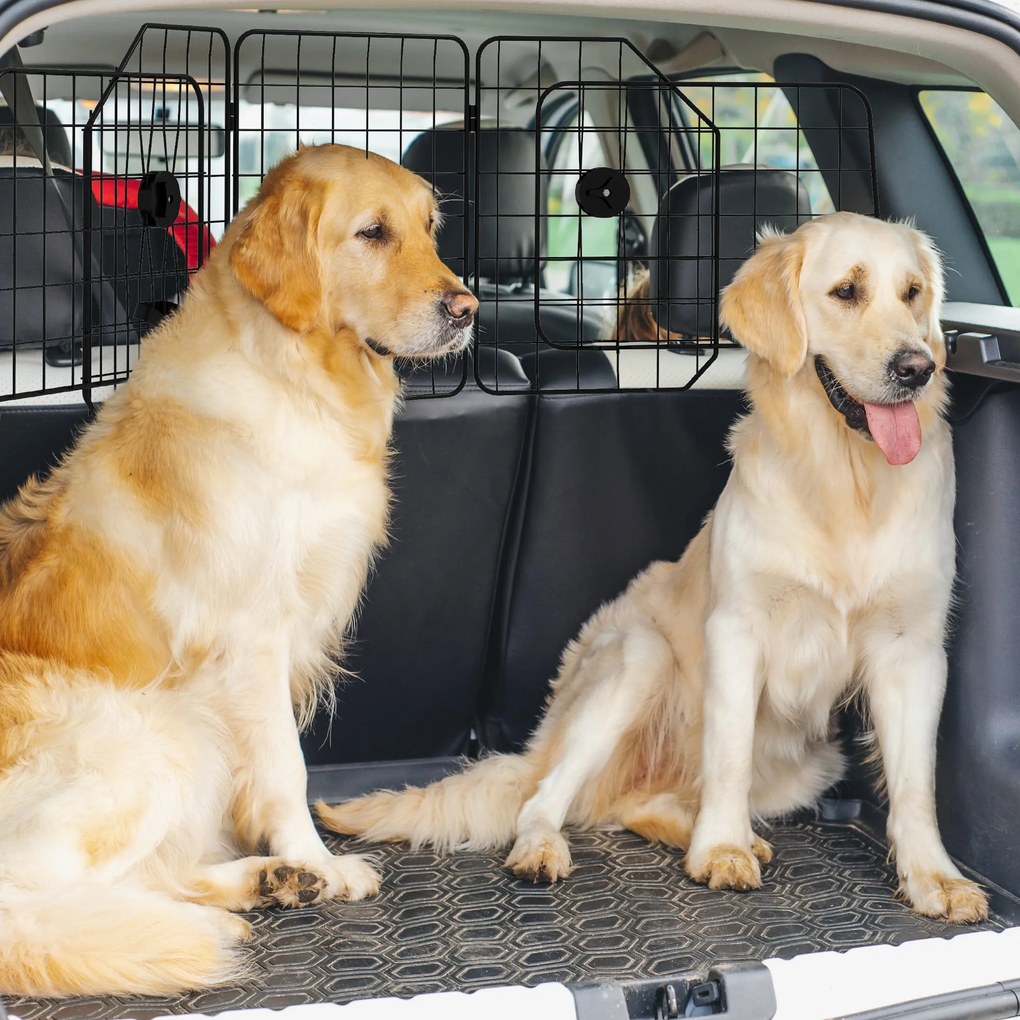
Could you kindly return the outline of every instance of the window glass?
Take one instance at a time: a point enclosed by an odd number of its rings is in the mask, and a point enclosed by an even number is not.
[[[332,141],[362,147],[367,143],[370,149],[399,163],[402,153],[421,132],[436,125],[462,120],[463,114],[448,111],[422,112],[381,109],[329,108],[278,103],[256,104],[241,100],[238,113],[240,132],[238,158],[239,196],[242,205],[255,193],[265,173],[300,144],[320,144]],[[111,124],[132,124],[131,130],[109,131],[103,135],[105,146],[95,145],[92,166],[118,176],[140,176],[143,166],[162,167],[161,159],[169,166],[175,162],[174,146],[177,133],[199,123],[196,104],[173,103],[164,108],[152,106],[151,125],[144,124],[151,105],[134,102],[109,112]],[[215,96],[205,112],[206,124],[214,127],[215,150],[207,155],[207,172],[217,184],[209,188],[205,219],[217,240],[225,228],[224,189],[218,185],[225,172],[226,147],[230,142],[221,126],[226,123],[225,101]],[[84,128],[95,104],[87,101],[54,100],[47,103],[67,128],[78,170],[82,169]],[[197,209],[197,160],[176,159],[184,201]],[[184,146],[185,151],[197,152],[197,145]]]
[[[583,215],[576,202],[575,189],[580,173],[591,168],[607,165],[609,161],[599,136],[589,115],[585,113],[583,120],[576,114],[553,136],[546,153],[550,170],[548,181],[546,239],[547,261],[544,272],[544,283],[550,289],[578,293],[583,285],[584,298],[596,298],[615,293],[617,285],[617,255],[620,224],[619,217],[601,218]],[[584,274],[583,282],[577,278],[581,268]]]
[[[977,91],[926,90],[919,93],[920,103],[982,229],[1012,305],[1020,305],[1020,130],[998,105],[985,92]]]
[[[796,171],[809,194],[812,213],[822,214],[834,211],[834,205],[817,163],[798,124],[793,110],[782,88],[770,87],[775,80],[763,73],[738,72],[733,74],[714,76],[710,79],[711,85],[684,80],[677,83],[685,97],[719,128],[719,166],[756,165]],[[711,166],[712,135],[700,133],[701,166]],[[728,83],[761,83],[759,87],[722,87]]]
[[[204,164],[206,172],[203,220],[213,237],[218,239],[226,227],[226,207],[224,181],[226,151],[230,142],[225,131],[226,113],[224,100],[216,93],[202,112],[195,100],[164,92],[140,93],[129,100],[110,100],[95,125],[90,163],[94,171],[120,178],[140,178],[146,169],[157,170],[170,169],[177,175],[184,203],[193,210],[199,209],[198,125],[203,125]],[[74,165],[70,168],[80,171],[84,168],[85,128],[94,113],[95,100],[49,100],[46,105],[60,120],[68,134]]]
[[[240,138],[237,172],[240,178],[240,198],[242,203],[254,194],[263,174],[288,153],[294,151],[298,144],[320,144],[332,142],[360,147],[367,145],[369,149],[396,162],[415,138],[425,130],[437,125],[461,120],[464,114],[447,111],[421,111],[316,107],[303,105],[299,108],[291,104],[253,104],[242,101],[238,111]]]

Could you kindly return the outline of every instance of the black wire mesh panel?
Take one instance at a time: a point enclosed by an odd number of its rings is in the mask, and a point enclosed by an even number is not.
[[[465,277],[468,223],[462,200],[468,161],[468,53],[461,39],[445,36],[387,35],[252,30],[240,36],[234,47],[236,127],[234,133],[234,205],[239,209],[255,192],[268,170],[301,144],[340,143],[375,152],[407,166],[433,182],[440,194],[444,223],[440,237],[440,254],[457,274]],[[401,375],[410,376],[407,398],[453,395],[466,381],[466,361],[455,365],[425,366],[398,365]],[[433,145],[438,127],[459,124],[449,144]]]
[[[521,358],[534,387],[546,392],[682,388],[694,385],[737,385],[743,370],[739,352],[727,352],[707,378],[719,350],[736,346],[718,328],[718,293],[755,246],[758,231],[767,226],[790,231],[814,215],[842,208],[877,215],[871,116],[864,96],[849,86],[778,84],[762,74],[756,81],[724,74],[703,82],[669,80],[624,40],[501,38],[484,43],[476,59],[478,110],[475,281],[482,302],[478,347],[506,349]],[[493,392],[510,391],[497,378],[478,381]]]
[[[140,337],[152,324],[143,314],[146,302],[158,307],[173,300],[186,283],[183,252],[170,231],[145,222],[137,205],[138,190],[118,169],[115,156],[104,150],[104,139],[117,132],[120,112],[102,99],[129,87],[118,74],[30,66],[1,72],[20,102],[0,109],[0,400],[40,398],[91,390],[94,380],[111,382],[124,377]],[[186,88],[182,76],[173,76],[177,93]],[[151,90],[159,83],[150,77],[143,84]]]
[[[119,66],[120,73],[152,76],[157,83],[164,79],[167,85],[152,89],[134,108],[144,116],[146,124],[162,126],[152,139],[138,138],[135,150],[146,140],[144,159],[138,159],[129,134],[122,157],[132,170],[174,172],[186,193],[174,227],[186,249],[188,274],[201,267],[210,249],[222,236],[234,212],[232,205],[231,147],[228,143],[227,125],[230,115],[230,48],[226,34],[217,28],[147,23],[141,27]],[[184,102],[172,103],[172,75],[188,75],[189,93]],[[199,136],[202,143],[201,167],[196,166]],[[195,118],[200,111],[204,115],[201,127]],[[196,215],[199,204],[203,207],[203,216]]]
[[[652,241],[646,287],[628,294],[620,320],[654,323],[654,336],[671,353],[699,356],[704,340],[702,326],[717,310],[719,289],[727,285],[756,245],[761,229],[792,231],[811,217],[844,209],[877,216],[878,212],[871,111],[863,95],[851,86],[780,84],[760,75],[758,81],[721,76],[702,83],[682,82],[688,106],[677,108],[677,119],[682,122],[679,141],[684,170],[660,201]],[[710,204],[718,206],[718,278],[712,281],[698,253],[705,250],[704,242],[688,228],[691,213]],[[719,131],[720,150],[707,151],[698,133],[699,123],[688,119],[690,105],[708,117]],[[721,335],[724,346],[736,346],[728,336]],[[715,158],[722,164],[714,171],[708,167]]]
[[[83,306],[83,398],[91,405],[128,377],[137,358],[142,337],[176,308],[186,289],[190,273],[200,268],[211,240],[207,223],[206,145],[206,101],[199,83],[189,75],[166,72],[155,74],[119,71],[105,87],[83,129],[84,175],[93,191],[103,196],[103,206],[84,205],[82,243],[86,287],[99,297]]]
[[[712,123],[625,38],[497,37],[484,42],[476,54],[477,129],[474,172],[475,284],[481,304],[477,348],[508,351],[519,357],[535,387],[547,392],[618,388],[618,380],[604,349],[615,346],[617,292],[632,259],[644,252],[658,195],[668,189],[673,174],[671,152],[679,123],[675,110],[685,106],[688,121],[705,135],[708,152],[718,147]],[[630,89],[643,91],[654,113],[639,125],[632,117]],[[696,213],[694,219],[712,240],[715,218],[710,210]],[[478,382],[493,393],[506,391],[498,375]],[[704,253],[711,274],[715,252]]]
[[[188,207],[180,210],[178,224],[187,230],[189,272],[201,267],[211,246],[221,237],[234,212],[231,206],[233,190],[227,130],[231,80],[229,43],[226,34],[218,28],[147,23],[141,27],[119,66],[119,72],[152,75],[155,80],[167,79],[166,92],[172,94],[171,75],[188,75],[191,90],[199,94],[204,121],[201,130],[194,118],[199,109],[197,103],[162,103],[162,95],[156,89],[134,108],[145,115],[147,124],[163,124],[162,136],[145,141],[145,169],[156,170],[180,167],[188,193]],[[198,135],[202,133],[202,175],[195,174],[191,161],[197,159]],[[204,216],[198,223],[188,213],[197,211],[200,190]],[[129,148],[122,158],[129,159],[136,155]],[[177,128],[178,137],[169,132],[171,125]],[[140,169],[142,161],[134,160]],[[184,119],[173,121],[175,115]]]
[[[571,293],[542,289],[542,263],[536,263],[534,294],[538,340],[551,347],[576,348],[587,342],[603,348],[656,349],[659,336],[628,335],[627,297],[618,282],[626,277],[628,264],[637,255],[640,229],[635,223],[627,233],[632,194],[642,191],[651,199],[670,190],[676,179],[671,155],[678,142],[693,145],[699,154],[699,173],[710,183],[719,177],[719,133],[714,124],[669,81],[602,83],[577,81],[560,83],[545,90],[539,98],[535,121],[536,145],[535,227],[537,234],[564,232],[564,219],[572,240],[576,223],[576,246],[571,252],[545,254],[545,274],[566,277]],[[719,188],[710,185],[699,201],[672,208],[653,222],[651,235],[662,234],[662,244],[652,246],[645,258],[651,273],[662,279],[667,300],[684,308],[691,335],[705,340],[695,352],[698,375],[715,355],[718,334],[717,303],[711,299],[719,288]],[[574,102],[577,142],[570,148],[577,165],[562,157],[555,169],[545,165],[541,154],[564,144],[555,112]],[[654,116],[638,138],[629,121],[628,102],[638,91]],[[547,328],[550,310],[570,308],[574,335],[565,343]],[[612,166],[586,166],[584,132],[595,132]],[[563,172],[577,180],[572,197],[568,191],[556,206],[544,199]],[[677,269],[699,280],[694,294],[672,293],[671,278]],[[597,311],[601,334],[593,339],[584,335],[584,320],[589,313]],[[638,308],[650,300],[635,288],[629,299]],[[686,248],[667,243],[673,234],[690,239]],[[710,300],[697,300],[700,292]]]
[[[17,73],[27,86],[43,129],[53,173],[47,176],[25,133],[25,109],[3,111],[9,123],[2,142],[8,165],[1,170],[0,198],[5,206],[0,241],[12,258],[0,258],[0,399],[26,399],[80,391],[90,404],[128,376],[144,335],[173,309],[228,221],[230,192],[225,129],[229,50],[225,34],[215,29],[146,25],[139,30],[116,72],[102,73],[32,67]]]

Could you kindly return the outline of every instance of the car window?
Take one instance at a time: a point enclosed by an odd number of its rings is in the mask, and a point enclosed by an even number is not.
[[[403,110],[319,107],[286,103],[255,104],[242,101],[238,108],[239,146],[237,171],[240,179],[240,198],[242,203],[255,193],[265,173],[286,154],[295,150],[299,144],[334,143],[365,147],[398,163],[404,151],[422,132],[435,126],[464,119],[462,113],[441,110],[422,112]]]
[[[722,167],[740,165],[762,165],[796,172],[808,191],[812,213],[822,214],[834,211],[835,207],[817,162],[798,124],[794,110],[784,90],[773,84],[775,80],[765,73],[738,72],[733,74],[713,76],[703,84],[688,79],[676,82],[685,97],[719,128],[719,162]],[[700,132],[698,136],[701,151],[697,154],[701,167],[711,167],[713,138],[710,133]],[[753,83],[758,87],[738,87],[743,82]]]
[[[575,293],[583,292],[585,298],[599,298],[615,293],[617,285],[617,264],[619,217],[600,218],[582,215],[574,195],[580,172],[608,164],[609,160],[590,115],[577,112],[565,120],[548,145],[546,154],[549,171],[548,181],[546,239],[547,261],[544,271],[544,283],[550,289]],[[579,267],[583,267],[583,280],[578,279]]]
[[[226,166],[227,133],[224,127],[227,121],[225,101],[216,94],[201,115],[196,102],[181,100],[177,95],[150,90],[128,100],[108,101],[92,137],[91,165],[94,172],[118,178],[139,179],[146,169],[172,171],[177,177],[184,203],[193,210],[203,209],[203,225],[217,241],[227,226],[226,190],[223,185]],[[72,158],[71,170],[83,171],[85,163],[85,129],[94,111],[94,100],[48,99],[45,104],[60,120],[68,136]],[[204,157],[199,161],[199,124],[203,129]],[[201,202],[198,192],[204,177],[204,196]]]
[[[239,139],[237,169],[241,204],[254,195],[265,173],[300,144],[339,143],[365,147],[398,162],[403,152],[422,131],[440,124],[461,120],[464,113],[353,108],[329,108],[283,103],[258,104],[241,100],[238,107]],[[182,143],[179,136],[197,123],[197,111],[187,109],[185,104],[166,104],[162,107],[134,102],[110,113],[111,129],[96,132],[99,143],[93,148],[93,166],[106,173],[122,176],[141,175],[143,164],[177,169],[185,202],[197,209],[196,180],[197,160],[180,158],[180,153],[196,154],[198,145]],[[93,109],[84,101],[52,100],[45,104],[57,114],[68,133],[77,170],[82,168],[84,128]],[[225,172],[225,132],[219,126],[227,122],[224,100],[214,97],[205,118],[214,131],[207,133],[205,165],[208,175],[220,180]],[[214,237],[218,239],[227,225],[222,188],[209,188],[205,216]],[[210,140],[217,144],[209,151]]]
[[[1020,305],[1020,130],[992,98],[982,91],[924,90],[919,93],[920,104],[957,178],[984,235],[1011,303]]]

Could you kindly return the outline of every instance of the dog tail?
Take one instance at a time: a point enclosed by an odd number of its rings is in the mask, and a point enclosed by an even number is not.
[[[319,803],[316,807],[320,818],[331,830],[375,842],[408,841],[415,847],[430,845],[444,852],[454,849],[496,849],[508,843],[514,835],[517,815],[533,789],[536,769],[526,755],[493,755],[424,788],[407,788],[402,791],[380,791],[334,806]]]
[[[177,901],[157,892],[133,887],[80,885],[45,891],[4,890],[0,895],[0,994],[38,997],[121,994],[171,994],[216,986],[242,979],[247,970],[237,946],[250,936],[250,926],[241,918],[220,909]]]

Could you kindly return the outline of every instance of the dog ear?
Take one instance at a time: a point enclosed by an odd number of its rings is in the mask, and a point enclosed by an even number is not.
[[[288,181],[284,187],[277,187],[258,201],[233,244],[230,253],[230,265],[239,282],[285,326],[298,332],[306,331],[318,316],[323,298],[316,243],[321,205],[311,190],[294,181]]]
[[[947,355],[946,347],[941,325],[941,313],[945,290],[942,257],[931,238],[922,232],[915,230],[914,235],[915,248],[924,278],[924,309],[927,326],[925,341],[930,347],[939,372],[945,367]]]
[[[720,320],[733,337],[751,352],[766,360],[785,376],[792,376],[802,367],[807,356],[807,331],[799,294],[799,282],[803,258],[803,244],[796,235],[766,234],[760,238],[757,250],[741,267],[721,295]]]

